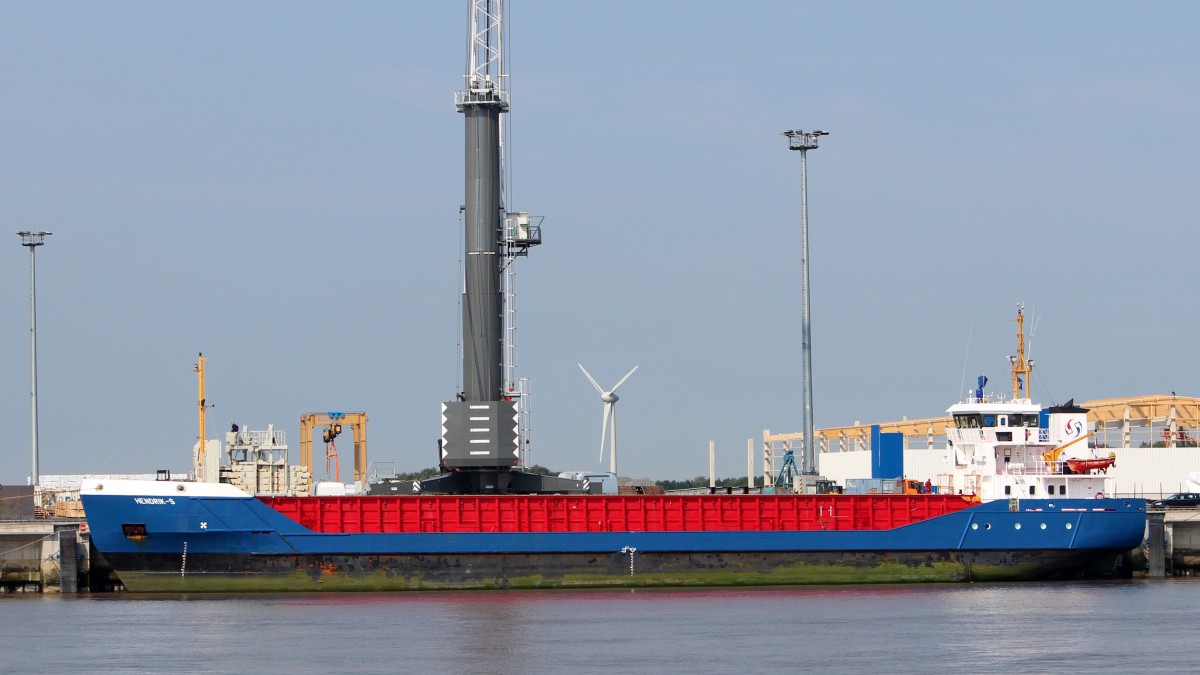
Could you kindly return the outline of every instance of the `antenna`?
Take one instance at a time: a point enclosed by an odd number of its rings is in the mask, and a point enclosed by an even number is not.
[[[959,395],[961,396],[963,391],[965,390],[965,380],[969,358],[969,352],[973,337],[974,318],[971,323],[966,347],[964,355],[964,362],[962,372],[962,378],[960,384],[960,388]]]
[[[1035,318],[1033,327],[1031,329],[1029,338],[1027,344],[1027,355],[1032,358],[1032,343],[1038,327],[1042,313],[1038,313],[1036,310],[1033,310]]]
[[[600,440],[600,460],[603,461],[605,437],[611,422],[610,449],[610,470],[615,476],[617,473],[616,417],[615,409],[616,404],[619,399],[615,392],[640,366],[635,366],[609,390],[604,390],[581,364],[577,364],[599,394],[604,404],[602,416],[602,428]]]

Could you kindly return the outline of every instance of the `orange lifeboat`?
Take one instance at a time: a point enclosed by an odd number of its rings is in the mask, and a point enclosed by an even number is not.
[[[1072,473],[1085,473],[1092,470],[1105,470],[1115,464],[1115,457],[1105,457],[1107,458],[1084,459],[1070,459],[1064,460]]]

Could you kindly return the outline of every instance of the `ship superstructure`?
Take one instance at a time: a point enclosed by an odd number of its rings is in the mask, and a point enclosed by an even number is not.
[[[1023,306],[1017,306],[1017,354],[1009,358],[1012,374],[1011,397],[987,393],[985,389],[987,378],[980,375],[976,390],[965,400],[950,407],[946,412],[951,416],[952,426],[947,427],[947,472],[938,478],[941,490],[980,495],[984,500],[1014,498],[1096,498],[1111,494],[1106,470],[1112,463],[1111,458],[1098,456],[1088,444],[1087,410],[1069,401],[1062,405],[1044,407],[1032,402],[1029,392],[1034,363],[1026,359]]]

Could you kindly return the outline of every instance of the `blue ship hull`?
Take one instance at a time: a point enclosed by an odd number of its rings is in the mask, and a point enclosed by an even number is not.
[[[1139,499],[994,501],[890,530],[822,531],[749,531],[406,533],[319,533],[306,528],[257,499],[246,497],[140,497],[130,494],[85,494],[83,498],[93,542],[130,591],[256,591],[671,586],[851,583],[956,582],[1129,576],[1128,553],[1143,542],[1146,503]]]

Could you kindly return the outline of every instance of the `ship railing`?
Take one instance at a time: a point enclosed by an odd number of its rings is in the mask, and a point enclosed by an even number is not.
[[[1003,393],[985,393],[982,397],[976,396],[972,394],[965,398],[963,402],[969,404],[1001,404],[1013,402],[1013,400],[1008,398]]]
[[[1073,474],[1067,473],[1067,462],[1063,460],[1050,462],[1044,461],[1038,461],[1028,464],[1020,462],[1010,462],[1001,464],[998,470],[999,475],[1049,476],[1096,475],[1094,474]]]
[[[260,447],[263,446],[282,446],[286,445],[286,432],[282,430],[273,429],[271,430],[245,430],[238,433],[236,440],[238,445],[244,445]]]
[[[1012,442],[1030,444],[1044,444],[1050,442],[1050,429],[1014,426],[1012,427],[958,428],[952,429],[962,441],[976,443],[1007,443]],[[999,432],[1011,433],[1011,439],[1003,441],[996,438],[995,434]],[[1029,432],[1028,438],[1025,435],[1025,431]]]
[[[1053,469],[1041,461],[1028,464],[1021,462],[1011,462],[1003,463],[997,473],[1005,475],[1042,476],[1053,475]]]

